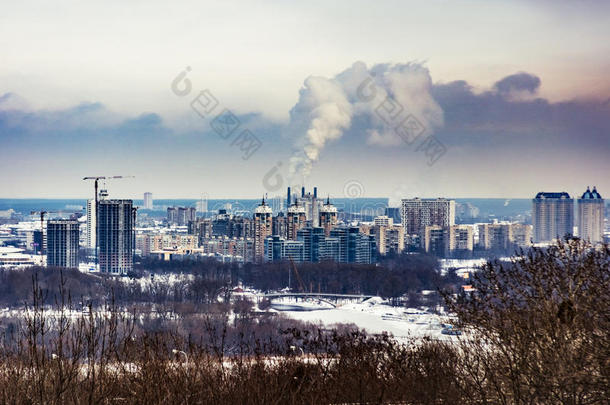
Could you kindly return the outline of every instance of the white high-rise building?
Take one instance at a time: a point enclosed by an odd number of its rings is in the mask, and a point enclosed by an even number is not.
[[[89,199],[87,202],[87,210],[86,233],[86,245],[88,248],[95,249],[96,247],[96,210],[95,199]]]
[[[143,209],[150,210],[154,209],[153,208],[153,197],[151,192],[145,192],[143,198]]]
[[[533,233],[534,242],[539,243],[548,243],[558,238],[560,239],[573,234],[573,222],[574,211],[573,200],[567,192],[539,192],[532,201],[533,205],[532,211]]]
[[[208,199],[207,194],[203,194],[201,198],[196,204],[196,211],[203,214],[205,217],[205,215],[208,211]]]
[[[578,199],[578,227],[579,237],[594,244],[596,243],[603,242],[604,224],[604,200],[594,187],[592,191],[588,188],[581,198]]]

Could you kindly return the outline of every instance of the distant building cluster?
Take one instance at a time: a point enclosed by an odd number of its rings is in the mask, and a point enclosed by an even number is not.
[[[38,212],[40,222],[30,222],[27,228],[16,227],[14,238],[23,239],[27,249],[0,246],[0,266],[44,265],[58,267],[78,267],[122,276],[133,270],[134,255],[154,257],[164,260],[175,260],[194,256],[241,263],[261,263],[278,261],[309,262],[332,261],[342,263],[373,264],[386,255],[400,254],[405,251],[425,251],[438,257],[465,258],[490,254],[510,254],[521,248],[552,243],[566,236],[577,236],[594,244],[604,242],[605,201],[595,187],[586,189],[574,206],[574,199],[566,192],[539,192],[532,200],[531,224],[524,220],[517,222],[493,219],[489,222],[479,222],[479,209],[470,203],[457,204],[454,200],[443,198],[430,199],[420,198],[402,199],[399,207],[389,207],[380,215],[364,220],[347,215],[331,202],[329,197],[319,199],[317,187],[308,193],[303,186],[297,194],[288,187],[286,197],[263,198],[251,214],[241,211],[232,212],[231,204],[226,204],[213,215],[207,215],[207,199],[201,198],[196,207],[170,206],[165,219],[151,222],[145,218],[151,213],[143,213],[141,222],[153,225],[136,228],[137,211],[132,200],[110,199],[106,190],[96,191],[96,198],[87,201],[84,217],[57,218],[55,210]],[[152,193],[145,193],[141,209],[153,210]],[[14,211],[6,211],[4,221],[13,221]],[[198,208],[205,209],[198,217]]]
[[[175,214],[180,208],[168,208],[168,223],[179,225],[186,224],[186,232],[193,237],[188,248],[161,241],[166,239],[152,238],[144,233],[136,236],[138,250],[142,255],[150,254],[169,259],[193,254],[217,258],[224,261],[231,261],[261,263],[270,261],[289,260],[296,262],[316,262],[326,260],[333,260],[338,262],[370,264],[377,261],[376,236],[361,232],[361,228],[338,223],[336,207],[331,203],[330,198],[322,199],[318,198],[317,187],[311,193],[302,188],[300,194],[293,194],[288,187],[285,208],[274,215],[274,211],[279,209],[277,199],[271,200],[275,207],[263,198],[251,217],[230,214],[227,209],[220,209],[216,215],[211,218],[198,218],[193,214],[187,222],[182,216],[175,220]],[[396,245],[395,241],[388,244]],[[197,246],[191,246],[196,242]]]
[[[494,251],[500,253],[510,252],[520,247],[526,247],[531,245],[532,226],[527,224],[504,222],[464,224],[455,224],[456,208],[455,201],[441,198],[435,199],[425,199],[416,198],[402,200],[402,221],[406,243],[411,249],[420,249],[440,257],[471,257],[474,252]],[[461,209],[469,209],[471,217],[479,214],[473,206],[463,205]]]
[[[187,225],[196,219],[196,207],[167,207],[167,221],[169,224],[182,225],[180,226]]]

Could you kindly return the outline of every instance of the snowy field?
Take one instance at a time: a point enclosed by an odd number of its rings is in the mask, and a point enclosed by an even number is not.
[[[392,307],[384,300],[379,297],[373,297],[361,303],[342,303],[335,308],[323,302],[297,302],[293,299],[273,300],[272,308],[276,309],[290,308],[290,306],[302,306],[302,310],[277,310],[282,314],[291,318],[323,325],[325,327],[331,327],[339,323],[352,323],[372,334],[380,334],[386,332],[401,340],[407,340],[411,338],[420,338],[426,336],[445,340],[454,338],[452,336],[440,333],[443,329],[443,323],[449,322],[449,317],[430,314],[419,310],[400,307]]]

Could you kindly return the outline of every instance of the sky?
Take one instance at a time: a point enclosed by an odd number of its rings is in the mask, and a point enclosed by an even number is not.
[[[0,16],[0,198],[84,198],[92,194],[92,186],[81,177],[96,175],[132,175],[136,178],[108,182],[111,195],[138,198],[147,190],[157,198],[247,198],[284,193],[286,185],[317,185],[323,195],[378,197],[468,197],[529,198],[539,191],[567,191],[576,196],[595,184],[604,197],[610,190],[610,3],[595,1],[334,1],[287,2],[283,1],[165,2],[152,0],[131,2],[25,1],[6,3]]]

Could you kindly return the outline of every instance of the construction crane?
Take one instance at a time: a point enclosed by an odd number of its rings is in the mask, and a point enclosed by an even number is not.
[[[288,257],[290,261],[291,265],[296,277],[299,284],[299,288],[301,293],[307,292],[306,291],[304,284],[302,280],[295,264],[291,256],[288,256]]]
[[[98,196],[98,188],[99,180],[121,179],[126,178],[136,178],[133,176],[88,176],[83,178],[83,180],[94,180],[94,187],[96,208],[97,208]]]
[[[40,215],[41,234],[42,238],[42,245],[40,248],[41,255],[44,255],[44,219],[46,214],[53,214],[74,213],[71,211],[65,211],[61,210],[57,211],[48,211],[42,210],[40,211],[32,211],[31,210],[30,215]]]
[[[95,253],[96,260],[97,262],[98,248],[98,243],[99,243],[97,234],[98,220],[98,190],[99,180],[123,179],[126,178],[135,178],[135,176],[123,176],[117,175],[119,176],[87,176],[82,179],[85,180],[94,180],[95,215],[96,217],[96,235],[95,242],[96,240]]]

